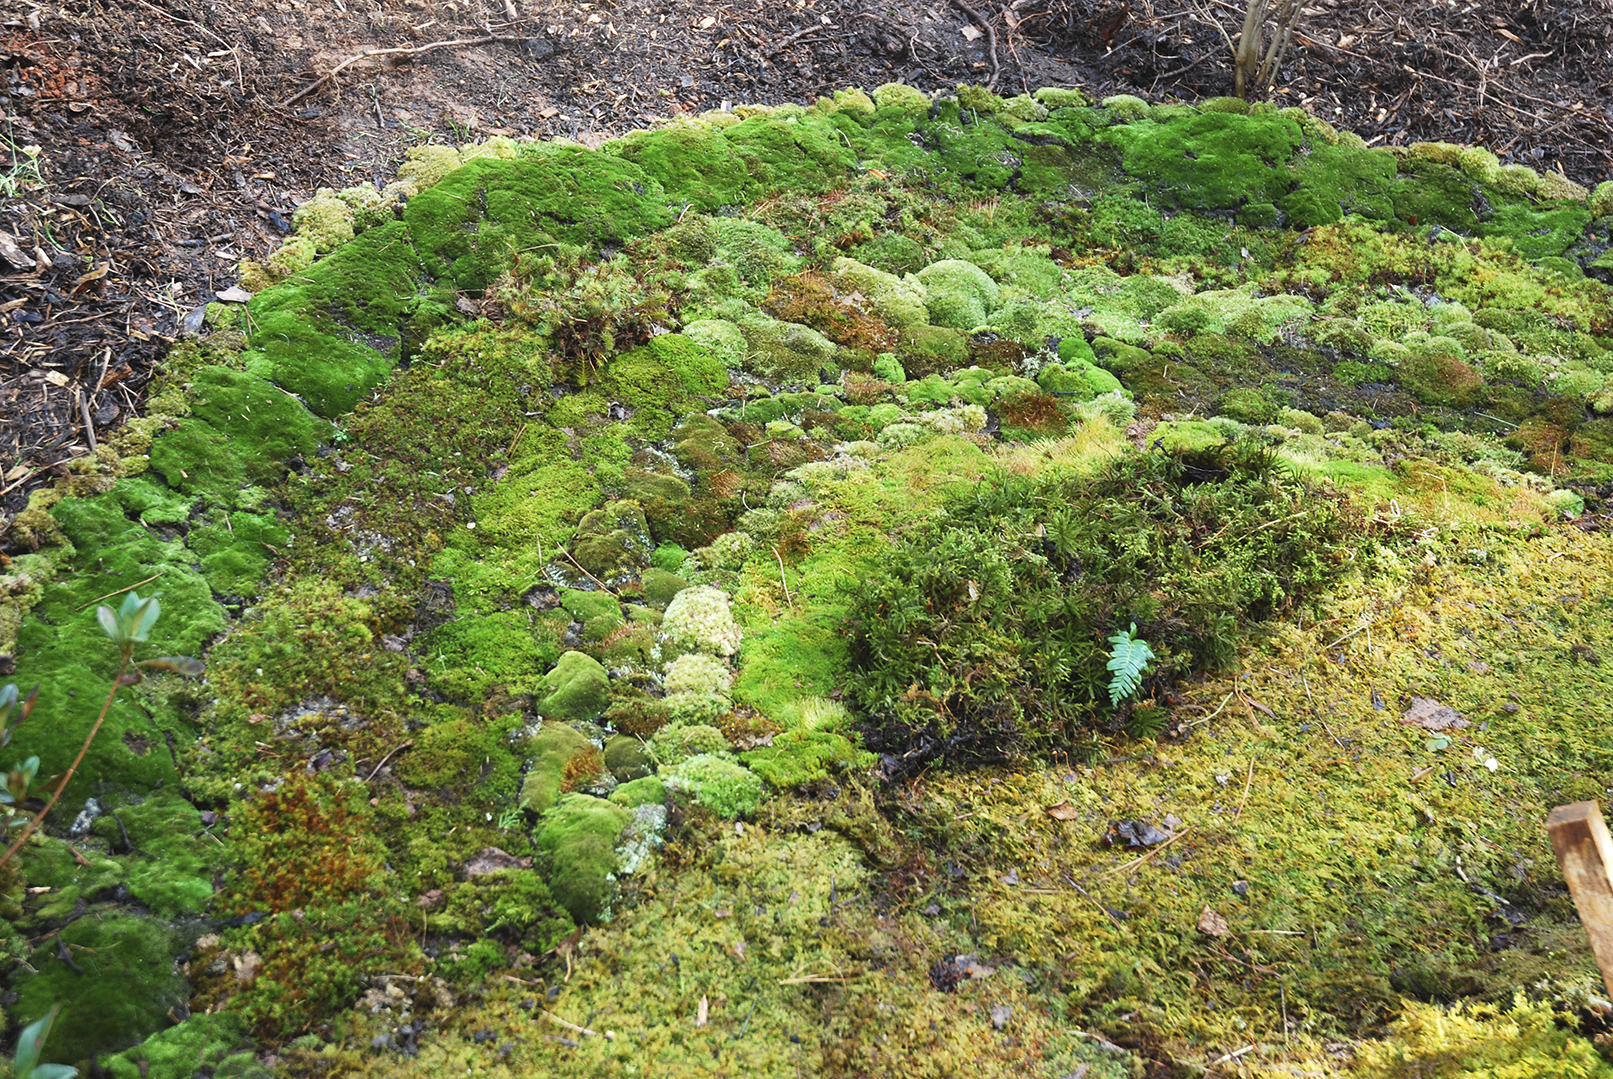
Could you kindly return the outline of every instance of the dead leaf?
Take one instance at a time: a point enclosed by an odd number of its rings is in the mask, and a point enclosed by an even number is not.
[[[716,22],[716,18],[713,16],[708,16],[700,21],[699,26],[700,29],[710,29]]]
[[[1226,934],[1229,930],[1229,925],[1225,918],[1209,907],[1205,907],[1200,914],[1197,924],[1198,930],[1208,936],[1218,938]]]
[[[1062,821],[1068,821],[1076,819],[1079,812],[1068,800],[1046,808],[1046,811],[1051,818]]]
[[[697,1028],[706,1026],[708,1021],[709,1011],[709,1006],[707,997],[703,994],[699,1001],[697,1010],[696,1025]]]
[[[972,42],[977,40],[983,36],[982,32],[971,24],[963,27],[960,32],[968,41]]]
[[[93,269],[77,278],[74,283],[76,287],[104,278],[108,273],[110,269],[110,263],[104,263],[100,267]]]
[[[0,258],[17,270],[34,269],[36,264],[35,260],[23,252],[17,245],[13,237],[4,232],[0,232]]]
[[[1470,726],[1469,722],[1453,709],[1446,705],[1431,699],[1413,697],[1411,706],[1403,713],[1402,723],[1409,726],[1415,726],[1433,732],[1464,729]]]
[[[57,387],[66,387],[71,382],[66,376],[57,371],[47,371],[43,374],[45,379]]]
[[[237,285],[233,285],[228,288],[214,292],[217,299],[224,302],[237,303],[244,303],[250,300],[253,294]]]

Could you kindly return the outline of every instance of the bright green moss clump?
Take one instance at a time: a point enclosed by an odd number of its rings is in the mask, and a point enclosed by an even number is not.
[[[608,801],[579,794],[566,795],[547,815],[534,838],[536,849],[551,858],[550,888],[557,901],[580,923],[592,922],[603,912],[610,901],[612,890],[611,876],[617,868],[616,841],[631,818],[629,811]]]
[[[597,661],[579,651],[568,651],[561,655],[555,667],[543,678],[542,687],[549,692],[537,703],[541,714],[567,722],[586,722],[594,720],[604,711],[609,699],[609,682],[604,669]]]

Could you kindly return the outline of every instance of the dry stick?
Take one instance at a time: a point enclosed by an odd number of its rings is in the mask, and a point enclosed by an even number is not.
[[[989,21],[982,17],[976,10],[963,0],[951,0],[953,5],[982,27],[987,35],[988,47],[992,62],[992,75],[987,85],[989,89],[994,89],[1000,75],[1000,65],[997,54],[997,39],[996,34]]]
[[[1124,929],[1123,923],[1107,908],[1099,901],[1078,884],[1068,875],[1062,875],[1064,880],[1090,901],[1112,922],[1119,928]]]
[[[1252,777],[1258,757],[1253,757],[1250,763],[1245,788],[1238,807],[1234,814],[1234,820],[1239,818],[1244,807],[1249,793],[1252,786]]]
[[[104,600],[130,591],[154,580],[161,576],[161,572],[129,586],[96,598],[75,609],[79,611],[85,610],[90,606]]]
[[[1187,826],[1153,850],[1142,856],[1122,865],[1106,871],[1098,876],[1105,877],[1128,871],[1148,861],[1191,831],[1191,826]]]
[[[280,108],[288,107],[326,84],[347,67],[363,59],[381,56],[398,55],[418,55],[448,47],[473,46],[524,40],[518,37],[490,35],[479,38],[443,40],[416,47],[402,47],[368,50],[344,60],[329,72],[281,103]]]
[[[51,466],[46,465],[42,465],[34,468],[6,487],[0,490],[0,495],[7,494],[24,483],[38,473]]]
[[[366,783],[370,782],[385,764],[397,753],[403,749],[412,746],[414,740],[408,740],[390,750],[376,766],[364,781]]]
[[[610,1031],[603,1035],[590,1029],[569,1022],[551,1012],[543,1010],[544,1015],[570,1030],[587,1036],[604,1037],[608,1040],[614,1040]]]
[[[789,590],[785,573],[785,569],[781,556],[777,550],[776,546],[771,548],[779,564],[781,579],[781,583],[785,592],[788,605],[793,607],[793,600]]]
[[[562,550],[562,553],[583,573],[603,590],[608,594],[615,595],[612,591],[605,583],[581,566],[571,554],[570,552]]]
[[[129,652],[125,651],[116,676],[102,709],[71,766],[57,784],[54,792],[43,808],[27,825],[22,834],[0,858],[0,867],[7,863],[35,831],[45,815],[52,809],[73,777],[110,710],[129,663]]]

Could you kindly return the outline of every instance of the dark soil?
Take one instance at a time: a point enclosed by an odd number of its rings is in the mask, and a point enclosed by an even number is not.
[[[406,146],[440,137],[462,140],[496,133],[572,137],[591,144],[670,116],[735,103],[801,101],[839,87],[904,80],[928,91],[981,81],[1007,93],[1049,84],[1188,100],[1231,92],[1232,67],[1221,31],[1236,32],[1242,10],[1227,0],[1182,0],[1157,13],[1152,0],[1015,0],[1000,8],[954,0],[783,0],[771,3],[531,3],[520,0],[371,0],[285,0],[240,8],[191,0],[74,0],[0,22],[0,226],[17,244],[0,264],[0,512],[20,510],[27,495],[137,409],[153,367],[194,310],[232,283],[239,258],[267,254],[287,230],[292,209],[317,188],[388,178]],[[1613,0],[1429,3],[1315,0],[1276,83],[1275,95],[1383,144],[1438,138],[1486,144],[1499,154],[1591,184],[1613,173],[1609,56],[1613,38]],[[394,51],[354,63],[316,87],[321,75],[370,48]]]

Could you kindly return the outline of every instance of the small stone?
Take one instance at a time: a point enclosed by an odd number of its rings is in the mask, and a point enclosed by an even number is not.
[[[1249,885],[1247,881],[1243,880],[1232,882],[1231,890],[1240,897],[1246,896],[1249,889]]]
[[[1000,1004],[993,1004],[990,1009],[991,1018],[994,1028],[1000,1031],[1005,1028],[1012,1017],[1013,1013],[1011,1006]]]

